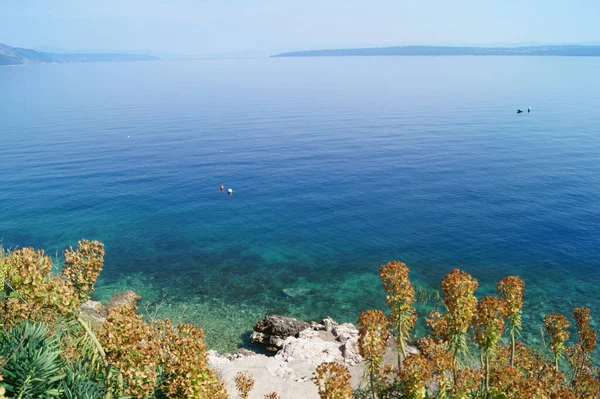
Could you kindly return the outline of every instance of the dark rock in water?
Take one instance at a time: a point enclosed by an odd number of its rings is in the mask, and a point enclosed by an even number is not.
[[[107,309],[111,309],[115,307],[124,305],[128,306],[137,304],[137,301],[142,297],[129,289],[122,292],[116,294],[112,297],[107,305]]]
[[[300,321],[294,318],[290,318],[282,316],[272,315],[274,316],[267,316],[254,325],[254,331],[270,335],[277,336],[281,338],[286,338],[290,336],[296,336],[301,331],[310,327],[310,324],[306,322]]]
[[[284,340],[289,337],[297,337],[300,332],[310,327],[310,324],[296,319],[282,316],[273,315],[271,316],[267,316],[254,325],[254,331],[251,336],[250,339],[252,343],[266,345],[268,350],[275,352],[282,348]]]

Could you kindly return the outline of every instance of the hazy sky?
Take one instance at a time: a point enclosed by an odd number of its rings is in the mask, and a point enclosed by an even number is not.
[[[414,44],[464,44],[536,42],[600,42],[600,0],[368,0],[305,0],[299,1],[277,0],[0,0],[0,43],[23,47],[50,46],[71,49],[100,49],[166,52],[182,54],[202,54],[253,51],[277,52],[286,50]]]

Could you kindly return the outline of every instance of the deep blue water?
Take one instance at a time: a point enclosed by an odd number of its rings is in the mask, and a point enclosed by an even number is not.
[[[361,310],[385,306],[377,278],[378,266],[390,259],[404,260],[411,268],[415,283],[436,288],[444,275],[457,266],[479,278],[481,295],[492,292],[496,282],[505,275],[520,274],[527,283],[526,321],[530,340],[534,340],[543,316],[548,310],[570,313],[573,306],[592,306],[600,313],[600,153],[600,58],[522,57],[375,57],[371,58],[292,58],[45,65],[0,68],[0,233],[5,247],[34,246],[53,254],[83,237],[105,242],[108,256],[97,294],[101,299],[123,288],[134,288],[149,302],[169,294],[160,311],[173,318],[196,322],[206,328],[210,344],[222,350],[234,347],[256,319],[268,312],[314,319],[328,315],[343,321],[355,321]],[[235,191],[230,198],[218,190],[220,183]],[[515,114],[531,105],[533,113]]]

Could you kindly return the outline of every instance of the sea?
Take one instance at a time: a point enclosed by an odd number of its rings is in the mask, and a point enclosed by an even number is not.
[[[205,329],[208,346],[223,353],[247,345],[253,324],[267,314],[279,314],[314,321],[329,315],[339,322],[355,322],[363,310],[386,307],[377,269],[390,259],[407,263],[417,292],[419,316],[418,334],[426,334],[423,320],[429,310],[441,307],[437,294],[441,279],[455,267],[472,274],[479,282],[477,296],[494,295],[496,283],[505,276],[518,275],[526,282],[522,340],[539,345],[544,315],[558,311],[572,318],[573,307],[591,306],[594,327],[600,310],[600,57],[462,57],[354,57],[167,60],[148,62],[44,64],[0,68],[0,236],[4,248],[36,247],[60,261],[61,252],[83,238],[103,241],[107,250],[104,268],[93,297],[99,301],[127,288],[142,294],[139,310],[145,317],[168,317],[177,322],[196,323]]]

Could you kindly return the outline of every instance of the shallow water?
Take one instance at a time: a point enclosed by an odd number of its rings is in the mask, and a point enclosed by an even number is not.
[[[103,241],[108,251],[96,297],[101,299],[127,287],[144,295],[143,309],[168,294],[159,312],[181,321],[197,322],[206,329],[210,347],[229,351],[242,344],[254,321],[271,312],[315,320],[328,314],[339,321],[356,321],[361,310],[385,306],[376,271],[389,259],[404,260],[411,268],[414,282],[425,287],[438,287],[442,277],[457,266],[473,274],[481,282],[480,295],[493,292],[495,283],[505,275],[520,274],[526,282],[526,339],[538,342],[542,316],[551,310],[570,314],[574,306],[591,306],[600,312],[600,251],[600,112],[600,60],[595,58],[527,57],[375,57],[365,58],[253,59],[47,65],[0,68],[0,234],[6,246],[36,246],[52,254],[84,237]],[[218,191],[220,183],[235,191],[231,197]],[[531,105],[533,113],[515,114]]]

